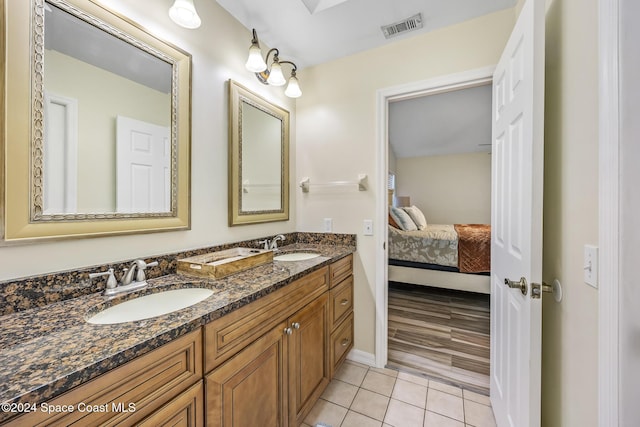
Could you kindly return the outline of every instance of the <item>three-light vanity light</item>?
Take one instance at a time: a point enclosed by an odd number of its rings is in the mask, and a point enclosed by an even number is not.
[[[285,92],[285,95],[292,98],[299,98],[302,94],[296,74],[297,68],[296,64],[290,61],[281,61],[279,58],[279,49],[273,48],[268,51],[266,57],[263,59],[256,30],[252,29],[253,38],[249,50],[249,55],[245,67],[250,71],[255,73],[258,80],[265,84],[276,86],[284,86],[287,82],[282,70],[282,65],[285,64],[291,65],[292,69]],[[273,54],[271,65],[267,65],[272,52]]]
[[[245,67],[250,71],[255,73],[259,81],[265,84],[276,86],[282,86],[286,84],[285,95],[292,98],[299,98],[302,94],[296,74],[297,68],[296,64],[290,61],[281,61],[279,58],[279,51],[276,47],[269,50],[265,58],[262,57],[262,52],[260,48],[258,37],[255,29],[253,29],[251,45],[249,49],[249,55]],[[185,28],[192,29],[198,28],[201,24],[201,20],[194,6],[193,0],[175,0],[169,11],[170,18],[177,24]],[[283,63],[292,66],[292,68],[288,82],[285,78],[282,68]],[[273,54],[272,61],[269,67],[268,64],[271,54]]]

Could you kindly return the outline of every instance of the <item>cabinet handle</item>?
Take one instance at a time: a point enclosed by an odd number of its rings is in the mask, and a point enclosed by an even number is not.
[[[348,304],[349,300],[347,299],[343,299],[340,304],[343,306],[346,306]]]
[[[349,344],[350,340],[348,338],[344,338],[341,343],[341,346],[345,347]]]
[[[292,329],[299,329],[300,327],[300,323],[296,322],[293,322],[291,326],[294,328]]]
[[[291,335],[293,331],[290,327],[286,327],[284,330],[284,333],[287,335]]]

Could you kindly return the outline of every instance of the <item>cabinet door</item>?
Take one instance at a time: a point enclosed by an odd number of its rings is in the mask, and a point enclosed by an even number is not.
[[[143,421],[136,427],[183,427],[204,427],[203,396],[203,388],[202,381],[200,381],[165,405]]]
[[[287,401],[287,339],[285,339],[285,331],[286,324],[282,323],[260,338],[206,376],[206,426],[243,427],[268,426],[273,427],[287,426]]]
[[[289,326],[292,331],[289,340],[289,424],[293,426],[300,425],[303,420],[329,383],[328,336],[328,295],[327,292],[299,311],[289,319]]]

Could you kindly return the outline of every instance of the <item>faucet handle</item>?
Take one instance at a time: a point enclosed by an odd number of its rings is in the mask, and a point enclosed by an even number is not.
[[[137,266],[136,281],[141,282],[145,281],[146,279],[146,275],[144,271],[145,269],[149,267],[153,267],[158,265],[158,262],[156,261],[148,263],[142,260],[138,260],[137,262],[136,260]]]
[[[108,289],[112,289],[117,287],[117,281],[114,274],[114,270],[113,268],[109,268],[106,272],[92,273],[89,274],[89,278],[92,279],[97,277],[108,276],[108,278],[106,284],[106,288]]]
[[[260,245],[264,245],[264,249],[267,250],[269,249],[269,240],[267,239],[258,241],[259,246]]]

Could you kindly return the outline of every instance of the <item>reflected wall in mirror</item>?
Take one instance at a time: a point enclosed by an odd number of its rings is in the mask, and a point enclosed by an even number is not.
[[[229,80],[230,120],[229,169],[229,225],[234,225],[289,220],[289,112],[267,101],[235,82]]]
[[[4,0],[4,11],[8,84],[5,88],[5,113],[3,118],[8,137],[4,147],[6,173],[3,232],[6,241],[40,238],[55,238],[189,228],[190,180],[190,108],[191,58],[189,54],[155,37],[137,25],[90,0]],[[27,100],[23,93],[32,94]]]

